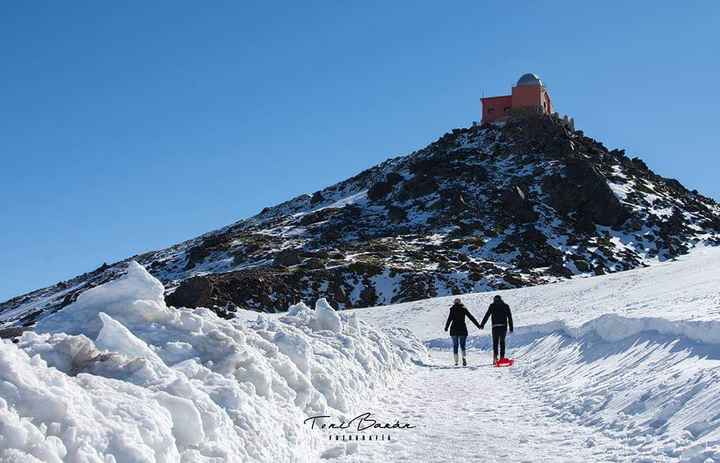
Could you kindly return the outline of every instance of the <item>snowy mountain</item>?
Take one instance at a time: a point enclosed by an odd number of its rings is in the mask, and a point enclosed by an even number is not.
[[[0,327],[30,326],[46,315],[75,301],[83,291],[123,275],[130,260],[137,260],[165,285],[167,302],[172,306],[209,307],[225,317],[240,308],[269,312],[285,310],[291,304],[323,297],[339,308],[366,307],[458,293],[529,286],[563,280],[576,275],[601,275],[645,266],[680,256],[699,243],[720,244],[720,206],[711,199],[683,187],[678,181],[657,176],[639,158],[629,158],[620,150],[608,150],[600,143],[548,116],[516,118],[504,125],[486,125],[454,130],[430,145],[407,156],[393,158],[340,183],[264,210],[255,216],[166,249],[139,255],[0,304]]]

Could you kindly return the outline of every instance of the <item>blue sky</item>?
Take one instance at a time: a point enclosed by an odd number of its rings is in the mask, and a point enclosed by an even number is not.
[[[0,112],[0,300],[89,271],[101,264],[178,242],[258,212],[262,208],[342,180],[389,157],[419,149],[452,128],[467,126],[479,118],[479,97],[506,93],[523,72],[537,72],[549,87],[556,108],[575,117],[578,128],[609,146],[643,158],[653,170],[720,200],[718,145],[720,3],[716,2],[446,2],[212,2],[206,7],[197,2],[37,2],[4,2],[0,7]]]

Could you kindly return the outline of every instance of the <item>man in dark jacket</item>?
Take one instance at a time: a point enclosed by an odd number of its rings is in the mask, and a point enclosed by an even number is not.
[[[453,349],[455,365],[458,366],[458,346],[461,346],[463,366],[467,366],[466,355],[466,341],[468,334],[467,327],[465,321],[466,316],[479,328],[478,322],[463,304],[459,298],[456,298],[450,310],[445,326],[445,332],[450,326],[450,333],[453,343]]]
[[[513,322],[510,307],[503,301],[499,295],[495,295],[493,302],[490,305],[479,327],[482,329],[490,317],[491,317],[493,345],[493,363],[496,364],[498,360],[498,347],[499,349],[500,358],[505,358],[505,342],[508,326],[511,333],[513,332]]]

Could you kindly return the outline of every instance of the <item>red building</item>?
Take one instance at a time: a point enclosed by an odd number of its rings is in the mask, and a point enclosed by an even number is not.
[[[512,109],[524,108],[537,110],[539,113],[548,114],[553,114],[553,109],[551,100],[547,90],[538,76],[532,73],[528,73],[523,75],[512,89],[511,95],[482,98],[482,123],[492,122],[504,119],[508,117]]]

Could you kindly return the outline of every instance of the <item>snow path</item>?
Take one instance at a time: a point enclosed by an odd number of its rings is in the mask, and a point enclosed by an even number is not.
[[[395,443],[373,442],[360,443],[357,452],[334,461],[351,462],[392,461],[430,462],[445,461],[576,462],[580,461],[609,462],[631,461],[635,453],[620,442],[609,438],[597,430],[560,420],[556,416],[557,412],[537,395],[522,374],[523,366],[522,358],[515,367],[498,369],[490,366],[490,354],[485,351],[469,350],[468,355],[470,366],[462,368],[452,366],[451,352],[446,350],[432,350],[431,365],[418,365],[394,390],[371,407],[378,420],[391,422],[397,419],[415,425],[416,429],[392,431]]]

